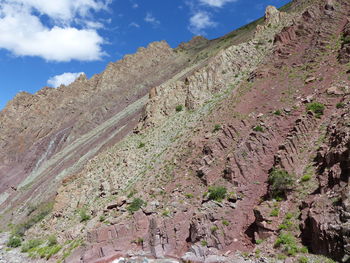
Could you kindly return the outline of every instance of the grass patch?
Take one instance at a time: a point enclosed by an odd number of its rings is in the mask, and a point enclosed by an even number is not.
[[[22,239],[20,237],[12,235],[11,237],[10,235],[10,237],[6,245],[8,246],[6,247],[15,248],[20,247],[22,242]]]
[[[140,142],[138,146],[139,149],[145,147],[145,143],[141,142]]]
[[[256,126],[252,129],[256,132],[264,132],[264,128],[262,126],[258,125]]]
[[[84,222],[90,220],[91,216],[87,214],[86,208],[85,210],[84,208],[80,210],[79,213],[80,218],[80,222]]]
[[[339,102],[341,103],[337,103],[336,106],[336,108],[339,109],[345,108],[345,103]]]
[[[39,239],[32,239],[34,240],[29,240],[23,244],[22,245],[21,252],[24,253],[28,252],[28,251],[38,247],[39,246],[43,244],[43,241]]]
[[[222,223],[224,226],[228,226],[229,224],[230,223],[226,220],[223,220]]]
[[[217,132],[217,131],[221,130],[221,125],[217,124],[215,124],[213,130],[213,132]]]
[[[279,209],[277,208],[275,208],[271,211],[270,216],[274,217],[278,217],[279,213]]]
[[[303,176],[302,175],[301,180],[302,182],[306,182],[310,180],[311,180],[312,176],[309,174],[307,174]]]
[[[209,193],[209,197],[208,195],[209,200],[214,200],[220,202],[224,199],[225,199],[227,193],[227,189],[225,187],[221,186],[211,186],[213,187],[209,187],[208,191]]]
[[[145,203],[142,199],[138,198],[134,198],[132,202],[128,205],[127,210],[131,213],[133,213],[139,210]]]
[[[276,247],[282,248],[283,252],[289,256],[293,256],[297,254],[295,253],[298,253],[299,249],[297,245],[295,237],[289,233],[280,233],[274,245]]]
[[[208,243],[206,240],[202,240],[201,243],[202,246],[205,247],[209,244]]]
[[[307,110],[312,112],[317,116],[315,117],[319,117],[324,114],[325,105],[321,103],[317,102],[312,102],[314,103],[308,103],[307,106]]]
[[[288,173],[287,171],[279,169],[273,169],[270,174],[269,177],[268,181],[270,186],[270,193],[273,198],[285,198],[287,193],[287,192],[291,190],[294,184],[294,180],[293,176]]]

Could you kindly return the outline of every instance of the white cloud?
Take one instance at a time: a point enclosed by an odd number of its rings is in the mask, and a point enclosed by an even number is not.
[[[97,21],[92,21],[90,11],[98,11],[106,8],[110,0],[105,1],[97,0],[57,0],[53,1],[41,0],[0,0],[0,48],[6,49],[18,56],[38,56],[50,61],[66,61],[75,60],[88,61],[101,59],[104,54],[101,46],[104,42],[103,38],[100,36],[96,30],[103,27],[103,24]],[[43,23],[41,19],[41,15],[46,15],[51,21],[52,26],[48,26]],[[83,27],[75,28],[74,23],[78,24]]]
[[[128,25],[131,27],[140,28],[140,25],[135,22],[133,22]]]
[[[152,14],[153,13],[148,12],[146,15],[145,19],[144,20],[148,23],[152,24],[154,26],[158,26],[160,23],[160,21],[155,18]]]
[[[222,7],[226,4],[231,2],[235,2],[238,0],[199,0],[201,4],[207,5],[211,7],[217,7],[221,8]]]
[[[216,22],[212,21],[212,20],[209,13],[204,11],[198,11],[190,18],[190,22],[189,29],[193,34],[202,35],[200,34],[205,34],[203,30],[211,27],[215,27],[217,24]]]
[[[136,3],[135,2],[132,6],[132,8],[138,8],[140,6]]]
[[[74,73],[68,72],[60,75],[57,75],[50,78],[47,82],[47,84],[55,88],[56,88],[63,84],[67,86],[68,85],[75,81],[80,75],[85,74],[84,72]]]
[[[47,15],[52,18],[59,20],[71,20],[77,15],[84,17],[88,15],[91,10],[98,11],[102,9],[106,9],[108,5],[111,1],[91,0],[54,0],[56,1],[48,0],[3,0],[0,2],[11,3],[12,5],[16,4],[20,5],[26,8],[33,8],[39,12],[39,13]]]

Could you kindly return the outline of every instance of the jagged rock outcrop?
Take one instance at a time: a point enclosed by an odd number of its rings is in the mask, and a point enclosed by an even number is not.
[[[221,51],[209,61],[208,65],[199,69],[184,74],[180,80],[167,83],[153,89],[145,111],[143,123],[143,127],[153,126],[167,117],[176,113],[176,106],[181,105],[192,111],[196,109],[207,101],[214,95],[228,88],[228,82],[232,85],[239,80],[238,77],[244,77],[248,74],[268,55],[272,52],[273,45],[272,40],[277,32],[291,23],[292,16],[285,13],[281,13],[275,8],[271,6],[267,8],[265,25],[258,27],[255,33],[255,37],[247,43],[231,46]]]
[[[350,21],[348,20],[342,32],[341,41],[341,48],[339,52],[339,56],[338,56],[340,63],[345,64],[350,62]]]
[[[303,240],[310,248],[312,252],[329,256],[341,262],[350,262],[350,241],[349,230],[350,232],[349,196],[350,190],[348,185],[350,173],[350,123],[349,106],[347,106],[340,116],[334,116],[334,119],[328,127],[326,144],[322,146],[318,152],[316,159],[317,165],[317,175],[319,183],[319,193],[314,196],[308,203],[308,207],[303,212],[303,218],[305,221],[302,234]]]

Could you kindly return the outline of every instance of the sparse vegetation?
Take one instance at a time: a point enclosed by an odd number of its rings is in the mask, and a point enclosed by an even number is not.
[[[166,211],[165,209],[162,213],[163,216],[168,217],[170,215],[170,211],[166,209]]]
[[[277,110],[273,112],[274,115],[281,116],[282,114],[281,110]]]
[[[21,246],[22,241],[20,237],[14,235],[10,236],[10,237],[7,243],[7,246],[11,248],[16,248],[20,246]]]
[[[43,244],[43,241],[39,239],[32,239],[34,240],[29,240],[23,244],[22,245],[21,252],[24,253],[25,253]]]
[[[80,218],[80,222],[84,222],[90,220],[91,216],[90,218],[90,215],[88,215],[86,209],[84,208],[80,210],[79,213]]]
[[[144,239],[140,237],[138,238],[134,241],[137,245],[142,246],[144,242]]]
[[[274,217],[278,217],[279,213],[279,209],[277,208],[275,208],[271,211],[270,216]]]
[[[138,198],[134,198],[132,202],[128,205],[127,210],[131,213],[133,213],[139,210],[145,203],[142,199]]]
[[[256,238],[255,243],[259,245],[259,244],[263,243],[264,240],[262,239],[257,239]]]
[[[269,177],[268,181],[270,186],[270,192],[272,197],[275,198],[282,198],[286,197],[287,192],[291,189],[294,184],[294,180],[293,176],[288,173],[287,171],[279,169],[273,169],[270,174]]]
[[[311,102],[313,103],[308,103],[307,106],[307,110],[313,112],[316,116],[317,117],[321,117],[319,116],[323,115],[325,107],[324,104],[317,102]]]
[[[201,243],[202,246],[204,247],[208,245],[208,242],[206,240],[202,240]]]
[[[350,44],[350,35],[345,36],[343,35],[342,34],[341,39],[342,43],[345,44]]]
[[[139,149],[145,147],[145,143],[141,142],[140,142],[138,146]]]
[[[227,193],[227,189],[225,187],[221,186],[210,186],[208,190],[209,194],[208,198],[210,199],[208,200],[214,200],[220,202],[224,199],[225,199]]]
[[[215,124],[213,130],[213,132],[217,132],[217,131],[221,130],[221,125],[217,124]]]
[[[258,125],[256,126],[252,129],[256,132],[264,132],[264,128],[262,126]]]
[[[99,217],[99,220],[100,222],[104,222],[106,218],[104,217],[106,216],[102,215]]]
[[[280,233],[275,243],[275,247],[281,247],[284,253],[285,253],[290,256],[294,256],[299,250],[294,236],[289,233],[282,233],[284,232]]]
[[[301,256],[298,260],[299,263],[308,263],[309,261],[307,257],[303,256]]]
[[[337,109],[340,109],[345,107],[345,103],[339,102],[341,103],[337,103],[336,106]]]
[[[195,196],[194,195],[190,193],[186,193],[188,194],[185,194],[186,198],[191,199]]]
[[[302,175],[301,180],[302,182],[306,182],[310,180],[311,180],[312,176],[309,174],[307,174],[303,176]]]
[[[216,226],[212,226],[210,229],[212,233],[215,233],[218,229],[218,227]]]
[[[28,229],[29,229],[36,224],[41,221],[51,212],[53,205],[53,203],[46,203],[39,205],[35,210],[35,214],[34,211],[32,212],[30,218],[25,222],[21,224],[12,227],[12,235],[15,236],[23,236]]]
[[[183,105],[177,105],[175,109],[177,111],[175,112],[179,112],[183,111]]]
[[[230,223],[226,220],[223,220],[222,223],[224,226],[228,226],[229,224]]]

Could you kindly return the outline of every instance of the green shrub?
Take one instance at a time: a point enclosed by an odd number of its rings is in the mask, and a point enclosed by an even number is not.
[[[277,110],[273,112],[274,115],[281,116],[282,114],[281,110]]]
[[[300,252],[303,253],[308,253],[309,252],[307,247],[304,246],[300,248]]]
[[[194,197],[194,195],[190,193],[186,193],[188,194],[185,194],[186,198],[190,199]]]
[[[350,35],[346,36],[343,35],[341,38],[341,40],[343,43],[344,44],[349,44],[350,42]]]
[[[337,102],[336,107],[338,109],[340,109],[345,107],[345,103],[340,103],[342,102],[338,103]]]
[[[138,146],[138,148],[142,148],[145,147],[145,143],[141,142],[140,142]]]
[[[90,218],[90,215],[88,215],[86,209],[81,209],[79,213],[80,218],[80,222],[84,222],[90,220],[91,216]]]
[[[217,124],[215,124],[213,130],[213,132],[217,132],[217,131],[221,130],[221,125]]]
[[[285,218],[288,220],[293,218],[293,214],[289,212],[287,212]]]
[[[183,105],[177,105],[175,109],[177,111],[175,112],[179,112],[183,111]]]
[[[56,254],[61,250],[62,246],[58,244],[57,245],[51,246],[49,246],[41,247],[37,249],[37,253],[40,258],[46,258],[47,260],[51,258],[52,256]]]
[[[162,216],[168,217],[170,215],[170,211],[169,210],[165,210],[162,212]]]
[[[7,244],[7,246],[12,248],[16,248],[20,246],[21,246],[21,242],[22,242],[21,238],[17,236],[11,236],[8,241]]]
[[[224,226],[228,226],[229,224],[230,223],[226,220],[223,220],[222,223]]]
[[[252,129],[256,132],[264,132],[264,128],[262,126],[258,125],[256,126]]]
[[[202,240],[201,243],[202,246],[204,247],[208,245],[208,242],[206,240]]]
[[[215,233],[218,229],[218,227],[216,226],[212,226],[210,229],[212,233]]]
[[[32,239],[34,240],[30,240],[26,242],[22,245],[21,252],[24,253],[28,252],[28,251],[41,245],[42,243],[43,245],[43,241],[39,239]]]
[[[295,238],[291,234],[287,233],[280,233],[275,243],[275,247],[282,247],[283,251],[288,255],[293,256],[299,251]]]
[[[259,244],[263,243],[264,240],[260,239],[257,239],[256,238],[255,243],[259,245]]]
[[[140,237],[138,237],[135,241],[136,244],[140,246],[143,245],[144,241],[144,239]]]
[[[224,199],[225,199],[227,193],[227,189],[225,187],[221,186],[212,186],[211,188],[210,186],[208,190],[209,194],[209,200],[214,200],[220,202]]]
[[[314,102],[312,103],[308,103],[307,106],[307,110],[310,111],[311,111],[316,114],[317,117],[321,117],[319,116],[323,115],[325,107],[324,104],[318,102]]]
[[[279,213],[279,209],[277,208],[275,208],[271,211],[270,216],[277,217],[278,217]]]
[[[50,235],[48,238],[48,246],[53,246],[58,244],[57,239],[55,235]]]
[[[134,198],[132,202],[128,205],[127,210],[131,213],[133,213],[137,211],[143,206],[145,202],[142,199],[138,198]]]
[[[278,198],[286,197],[287,192],[289,191],[294,184],[294,180],[293,178],[287,171],[279,169],[273,169],[270,174],[269,177],[268,181],[270,186],[270,192],[272,197],[274,198]]]
[[[306,182],[310,180],[312,176],[308,174],[307,174],[303,176],[302,175],[301,180],[302,182]]]
[[[307,257],[303,256],[299,258],[298,261],[300,263],[308,263],[309,261]]]
[[[101,222],[104,222],[105,220],[105,216],[103,215],[102,214],[99,218],[100,223]]]

